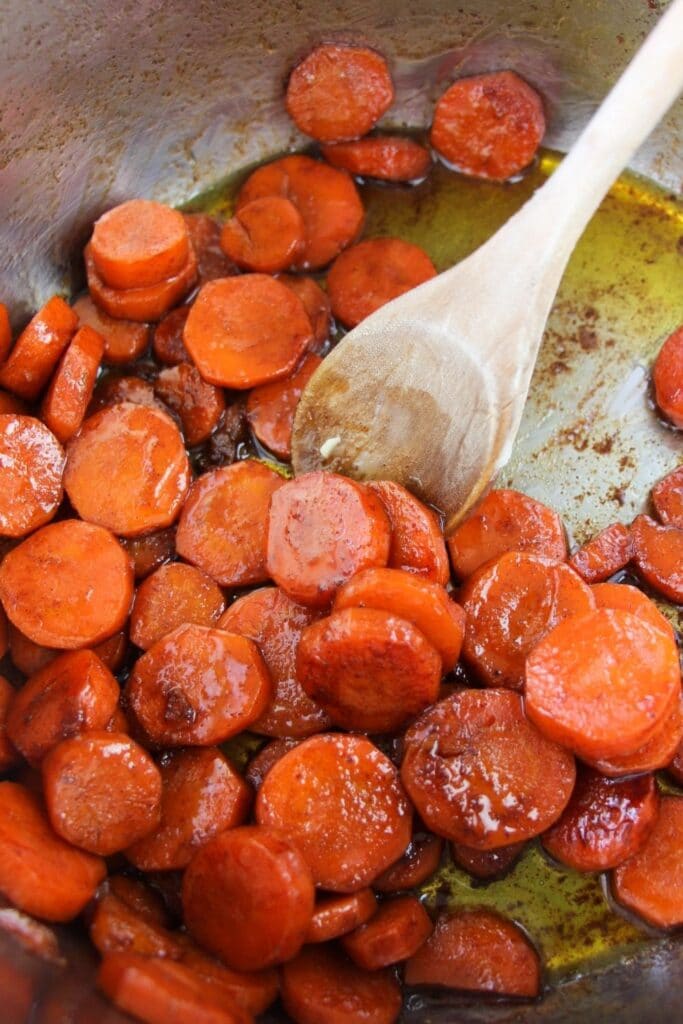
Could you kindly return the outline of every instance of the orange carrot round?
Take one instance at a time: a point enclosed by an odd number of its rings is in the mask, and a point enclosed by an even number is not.
[[[653,379],[657,404],[665,416],[675,427],[683,428],[683,324],[667,338],[659,352],[653,370]]]
[[[311,345],[312,351],[318,352],[328,339],[330,335],[331,325],[331,314],[329,298],[326,293],[313,278],[299,275],[281,274],[278,279],[300,299],[309,318],[313,334]]]
[[[683,864],[680,853],[683,836],[683,797],[665,796],[661,801],[658,817],[647,840],[640,850],[616,869],[611,883],[616,900],[655,927],[665,929],[680,926],[683,922]]]
[[[95,223],[90,245],[95,266],[106,284],[113,288],[122,289],[137,288],[156,284],[178,273],[187,261],[190,247],[188,230],[182,215],[171,208],[160,203],[143,199],[134,199],[123,203],[103,214]]]
[[[90,294],[95,303],[112,318],[129,321],[144,322],[158,320],[175,305],[182,300],[197,280],[197,260],[192,247],[190,247],[186,262],[176,274],[153,284],[123,289],[114,288],[106,284],[97,271],[92,252],[91,246],[87,245],[84,251],[87,281]]]
[[[11,414],[0,414],[0,536],[21,537],[50,521],[54,516],[62,499],[62,480],[65,462],[64,452],[58,440],[46,425],[33,417]]]
[[[34,401],[43,390],[60,358],[79,324],[77,314],[58,296],[54,296],[38,311],[18,337],[6,361],[0,368],[0,386],[28,401]]]
[[[104,341],[96,331],[84,325],[76,333],[56,370],[42,404],[41,411],[44,422],[52,431],[61,443],[66,443],[80,428],[93,393],[96,378],[104,350]]]
[[[389,559],[389,567],[406,570],[428,578],[445,586],[450,579],[450,567],[443,533],[437,515],[401,485],[392,481],[369,481],[367,485],[379,498],[388,516],[392,531]]]
[[[149,343],[150,329],[147,324],[115,318],[109,315],[95,303],[89,295],[83,295],[73,305],[73,310],[77,315],[81,325],[89,326],[99,334],[104,340],[103,362],[108,365],[123,365],[135,362],[145,351]]]
[[[290,200],[280,196],[264,196],[240,207],[232,218],[223,225],[220,240],[221,247],[228,257],[239,267],[256,272],[272,274],[285,270],[292,264],[303,247],[304,237],[304,223],[298,209]]]
[[[492,850],[477,850],[455,842],[450,842],[451,857],[454,863],[478,880],[487,881],[503,878],[516,863],[527,844],[523,841]]]
[[[432,160],[428,150],[413,139],[401,136],[373,136],[352,141],[325,145],[321,147],[322,156],[333,166],[346,170],[355,176],[393,182],[418,182],[427,176]]]
[[[672,626],[649,597],[636,587],[623,583],[618,584],[605,582],[591,587],[598,608],[608,608],[626,611],[648,622],[671,638],[675,640]]]
[[[652,490],[652,498],[658,517],[665,525],[683,528],[683,464],[658,482]]]
[[[630,531],[621,523],[614,523],[603,530],[572,555],[569,563],[574,569],[587,583],[592,584],[604,581],[626,566],[633,556],[633,545]]]
[[[404,961],[417,952],[432,932],[432,922],[418,899],[412,895],[404,895],[383,903],[372,919],[344,937],[341,944],[345,951],[359,967],[372,971]]]
[[[209,281],[230,276],[236,273],[237,269],[233,262],[225,255],[220,246],[220,240],[222,225],[215,219],[205,214],[199,213],[185,213],[183,217],[190,235],[190,240],[197,258],[198,270],[198,282],[200,286]]]
[[[225,408],[225,399],[221,389],[204,381],[196,367],[185,362],[161,371],[155,383],[155,394],[163,401],[165,405],[179,416],[185,440],[188,447],[192,447],[206,441],[216,427]]]
[[[249,762],[245,771],[245,777],[255,791],[259,789],[265,777],[276,762],[286,753],[298,744],[301,740],[283,737],[268,742]]]
[[[4,676],[0,675],[0,773],[4,773],[19,761],[19,752],[10,740],[7,731],[7,724],[8,712],[15,695],[15,690]]]
[[[264,384],[251,390],[247,402],[247,416],[252,430],[259,441],[277,456],[285,461],[291,458],[291,444],[292,432],[297,405],[305,387],[322,360],[319,356],[309,353],[291,376],[285,379]]]
[[[377,901],[372,889],[364,889],[355,893],[323,897],[316,901],[313,914],[306,936],[306,943],[315,943],[326,942],[346,934],[366,923],[377,912]]]
[[[395,893],[418,887],[436,872],[441,860],[443,841],[440,837],[428,834],[418,834],[413,836],[410,844],[403,856],[373,881],[373,889],[378,892],[387,893]]]
[[[161,567],[144,581],[138,588],[131,613],[130,634],[131,641],[145,651],[169,633],[184,624],[207,626],[216,625],[225,607],[223,594],[213,580],[195,567],[178,562],[174,562]]]
[[[183,337],[184,328],[190,311],[191,306],[182,306],[168,312],[155,326],[152,343],[154,354],[158,361],[169,366],[175,366],[181,363],[190,362],[190,358],[184,344]]]
[[[677,604],[683,603],[683,529],[673,526],[659,525],[647,516],[641,515],[636,518],[631,528],[634,548],[634,563],[639,573],[647,583],[670,600]]]
[[[656,732],[640,747],[635,752],[620,756],[616,755],[609,758],[586,759],[586,763],[607,777],[616,778],[655,771],[667,767],[674,756],[683,738],[683,697],[673,707]]]
[[[121,539],[121,544],[127,552],[132,562],[136,580],[143,579],[174,557],[175,553],[175,531],[173,527],[162,530],[139,537]]]

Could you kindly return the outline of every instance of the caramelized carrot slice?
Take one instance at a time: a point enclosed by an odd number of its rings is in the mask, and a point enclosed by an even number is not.
[[[190,447],[203,443],[209,437],[216,427],[225,408],[225,400],[222,390],[204,381],[196,368],[188,363],[181,364],[162,370],[155,383],[155,392],[165,405],[176,413],[181,421],[186,444]]]
[[[48,427],[34,417],[12,414],[0,414],[0,536],[21,537],[50,521],[55,515],[63,497],[62,480],[65,462],[64,452],[57,439]]]
[[[259,789],[266,775],[277,761],[300,742],[298,739],[282,737],[269,742],[250,760],[245,772],[245,777],[255,791]]]
[[[199,950],[191,941],[185,943],[185,950],[181,962],[190,966],[195,973],[212,987],[217,987],[251,1014],[257,1015],[263,1013],[277,997],[279,989],[278,971],[274,968],[252,972],[235,971]]]
[[[163,901],[159,895],[146,884],[138,879],[122,874],[109,875],[106,883],[107,891],[117,898],[140,916],[154,924],[164,926],[168,924],[168,914]]]
[[[352,894],[327,896],[317,900],[306,937],[306,943],[326,942],[346,934],[366,923],[377,912],[377,901],[372,889],[364,889]]]
[[[150,329],[147,324],[119,319],[109,316],[105,311],[95,304],[90,296],[86,294],[80,297],[73,305],[73,310],[77,315],[81,325],[89,326],[103,338],[104,343],[103,362],[108,365],[123,365],[135,362],[148,349]]]
[[[123,203],[104,213],[95,223],[90,244],[94,262],[98,272],[108,286],[119,289],[137,288],[158,283],[178,273],[187,261],[190,246],[188,229],[182,215],[168,206],[147,199],[134,199]]]
[[[606,580],[628,564],[633,555],[633,545],[630,531],[621,523],[614,523],[603,530],[571,556],[570,564],[583,580],[590,584],[598,583]]]
[[[501,878],[511,870],[525,848],[526,842],[521,842],[492,850],[476,850],[458,843],[451,842],[450,847],[452,860],[461,868],[477,879],[486,881]]]
[[[5,677],[0,675],[0,773],[4,773],[19,761],[19,753],[8,737],[7,730],[8,711],[15,695],[15,690]]]
[[[109,373],[96,386],[88,411],[89,418],[106,407],[127,402],[164,411],[162,404],[155,396],[154,388],[151,382],[135,376],[118,376]]]
[[[338,256],[328,274],[327,283],[332,312],[337,319],[350,328],[355,326],[386,303],[435,276],[436,270],[431,260],[420,247],[397,238],[377,238],[365,240],[353,246]]]
[[[32,641],[47,647],[67,649],[93,646],[121,629],[126,620],[133,595],[133,577],[128,557],[111,533],[98,526],[76,520],[63,520],[40,529],[7,554],[0,565],[0,599],[11,622]]]
[[[185,213],[183,215],[197,259],[198,267],[198,282],[200,286],[211,280],[227,277],[236,273],[237,269],[234,264],[223,252],[220,246],[220,238],[222,226],[217,220],[205,214],[199,213]]]
[[[634,563],[639,573],[647,583],[670,600],[678,604],[683,603],[683,530],[673,526],[659,525],[647,516],[641,515],[636,518],[631,527],[634,547]]]
[[[7,360],[0,368],[0,386],[28,401],[34,401],[46,385],[55,367],[78,325],[78,315],[58,296],[53,296],[32,319],[19,336]]]
[[[223,594],[213,580],[194,567],[176,562],[161,567],[139,586],[131,613],[130,638],[137,646],[146,651],[159,640],[183,624],[210,626],[216,625],[225,607]]]
[[[664,929],[679,926],[683,923],[683,862],[680,855],[683,841],[683,797],[666,796],[661,799],[659,814],[649,837],[640,850],[616,869],[611,883],[616,900],[655,927]]]
[[[122,539],[121,543],[131,559],[136,580],[143,579],[174,557],[175,553],[175,528],[168,528],[140,537]]]
[[[652,499],[658,516],[663,524],[683,529],[683,464],[670,473],[657,483],[652,490]]]
[[[674,756],[683,736],[683,697],[672,709],[659,728],[645,744],[629,755],[601,758],[585,761],[603,775],[614,778],[655,771],[666,767]]]
[[[191,246],[186,261],[179,272],[157,283],[144,286],[122,289],[112,288],[103,281],[96,268],[92,253],[91,245],[86,245],[84,252],[87,282],[90,294],[95,303],[111,317],[122,320],[139,322],[156,321],[182,300],[196,282],[197,278],[197,259]]]
[[[285,270],[292,264],[303,247],[304,237],[304,222],[296,206],[283,196],[264,196],[240,207],[232,218],[224,224],[221,234],[220,244],[224,252],[238,267],[256,272],[270,274]]]
[[[104,349],[104,341],[96,331],[86,325],[78,330],[62,358],[56,370],[42,404],[41,410],[44,421],[61,443],[65,443],[79,430],[91,399]]]
[[[329,338],[331,329],[331,314],[329,298],[312,277],[296,275],[280,275],[279,280],[295,294],[301,301],[309,318],[313,334],[311,345],[312,350],[318,352]]]
[[[413,837],[409,846],[401,858],[373,881],[373,890],[383,893],[395,893],[418,887],[435,873],[440,863],[443,847],[443,841],[440,837],[428,834],[418,834]]]
[[[184,950],[181,942],[158,921],[150,920],[149,916],[140,912],[112,893],[105,893],[98,898],[89,928],[89,936],[94,946],[102,956],[122,952],[127,952],[152,957],[167,957],[171,959],[180,959]]]
[[[673,639],[674,635],[672,626],[658,609],[654,602],[636,587],[623,583],[603,583],[595,585],[591,588],[598,608],[608,608],[626,611],[646,621]]]
[[[0,302],[0,364],[5,362],[12,346],[12,332],[8,309],[5,304]]]
[[[26,676],[31,676],[48,665],[60,654],[59,649],[49,648],[36,644],[23,634],[10,623],[8,629],[9,649],[12,662],[16,668]]]
[[[291,456],[291,437],[297,405],[305,387],[322,360],[318,355],[308,353],[293,375],[285,379],[261,385],[250,392],[247,402],[247,416],[252,430],[259,442],[283,460],[289,460]]]
[[[383,903],[371,920],[343,938],[341,943],[345,951],[359,967],[372,971],[404,961],[417,952],[432,932],[432,922],[416,896],[405,895]]]
[[[656,402],[663,414],[675,427],[683,428],[683,324],[667,338],[659,352],[653,370],[653,378]]]
[[[155,357],[160,362],[170,366],[174,366],[191,361],[183,340],[184,327],[190,312],[190,306],[183,306],[172,310],[163,317],[154,329],[152,344]]]
[[[490,491],[449,537],[448,546],[454,570],[461,579],[465,579],[487,562],[509,551],[526,552],[543,556],[558,562],[565,561],[567,549],[563,526],[558,515],[541,503],[517,491],[502,489]]]
[[[392,481],[369,481],[367,486],[377,494],[388,516],[392,530],[391,544],[388,565],[393,568],[402,569],[428,578],[445,586],[449,582],[450,568],[446,547],[439,519],[435,513],[401,485]]]
[[[428,150],[414,140],[403,136],[374,136],[353,141],[321,146],[322,156],[335,167],[345,170],[356,176],[394,182],[406,182],[415,183],[425,178],[431,165],[431,157]]]
[[[355,892],[363,888],[401,856],[410,842],[412,812],[395,767],[370,741],[361,736],[326,734],[305,739],[282,757],[270,770],[263,781],[256,799],[256,821],[279,830],[300,849],[310,867],[316,884],[333,892]]]

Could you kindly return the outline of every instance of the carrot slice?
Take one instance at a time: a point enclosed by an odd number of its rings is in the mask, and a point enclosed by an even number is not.
[[[15,690],[4,676],[0,676],[0,772],[4,773],[19,761],[19,753],[10,740],[7,731],[7,724],[8,712],[15,695]]]
[[[207,626],[216,625],[225,607],[223,594],[213,580],[194,567],[180,563],[170,563],[160,568],[145,580],[138,588],[131,614],[130,635],[132,642],[145,651],[169,633],[184,624]]]
[[[49,664],[61,653],[58,649],[46,647],[36,644],[23,634],[10,623],[8,627],[8,633],[10,656],[15,667],[26,676],[31,676]]]
[[[415,183],[425,178],[431,165],[431,157],[427,149],[412,139],[400,136],[375,136],[357,140],[322,146],[321,151],[325,159],[334,166],[345,170],[356,176],[393,182],[404,182]]]
[[[78,330],[62,358],[56,370],[42,404],[41,411],[44,421],[61,443],[65,443],[78,431],[85,417],[87,408],[91,399],[104,349],[104,339],[92,328],[84,326]]]
[[[123,365],[135,362],[145,351],[149,343],[150,328],[147,324],[113,318],[97,306],[89,295],[83,295],[73,304],[73,310],[77,315],[81,325],[88,326],[97,332],[104,340],[103,362],[108,365]]]
[[[253,972],[244,972],[232,970],[217,960],[200,951],[191,941],[186,942],[182,962],[186,964],[212,987],[217,986],[251,1014],[257,1015],[263,1013],[277,997],[279,988],[278,970],[274,968]]]
[[[222,225],[215,219],[205,214],[197,213],[191,214],[187,213],[183,215],[198,262],[198,282],[200,286],[211,280],[227,277],[236,273],[237,269],[234,264],[223,252],[220,246],[220,240]]]
[[[115,289],[127,289],[155,285],[180,272],[187,261],[190,249],[189,234],[182,215],[168,206],[147,199],[134,199],[123,203],[106,212],[95,222],[90,244],[96,269],[106,284]]]
[[[653,371],[653,378],[656,402],[662,412],[675,427],[683,428],[683,324],[665,340],[656,359]]]
[[[327,734],[305,739],[282,757],[270,770],[263,781],[256,799],[256,820],[261,824],[276,828],[298,846],[310,867],[317,885],[335,892],[358,892],[401,856],[410,842],[412,812],[395,767],[369,740],[359,736]]]
[[[4,363],[8,356],[12,346],[12,332],[8,309],[5,304],[0,302],[0,363]]]
[[[487,910],[466,910],[451,914],[442,913],[438,918],[433,933],[421,948],[406,964],[405,981],[407,985],[426,985],[520,997],[533,998],[539,994],[541,969],[538,955],[522,931],[516,925],[495,913]]]
[[[373,881],[373,890],[383,893],[395,893],[418,887],[435,873],[440,863],[443,849],[443,841],[440,837],[428,834],[418,834],[413,837],[409,846],[401,858]]]
[[[658,817],[648,839],[639,851],[616,869],[611,879],[615,899],[653,926],[664,929],[680,926],[683,922],[683,862],[680,855],[683,841],[683,797],[664,796],[661,801]]]
[[[209,437],[216,427],[225,408],[225,401],[222,390],[203,380],[196,368],[188,363],[182,363],[161,371],[155,384],[155,393],[165,404],[179,416],[186,444],[191,447],[202,443]]]
[[[657,483],[652,490],[652,499],[659,519],[666,525],[683,528],[683,464],[670,473]]]
[[[219,620],[219,628],[248,637],[258,645],[269,672],[274,688],[273,698],[266,711],[251,727],[253,731],[272,736],[304,737],[327,728],[331,723],[325,711],[310,699],[296,677],[296,653],[303,632],[317,617],[317,613],[293,601],[277,588],[261,588],[242,597],[232,604]]]
[[[667,767],[683,738],[683,697],[672,709],[659,728],[645,744],[629,755],[601,758],[585,761],[603,775],[614,778],[655,771]]]
[[[94,946],[102,956],[120,952],[127,952],[153,957],[168,957],[172,959],[180,959],[183,952],[183,945],[159,921],[151,920],[147,914],[143,914],[112,892],[106,892],[98,897],[97,904],[89,926],[89,936]]]
[[[570,797],[575,779],[574,759],[570,753],[549,740],[525,717],[521,697],[507,690],[465,690],[456,693],[426,711],[406,733],[401,777],[411,799],[428,828],[440,835],[474,849],[493,850],[538,835],[560,816]]]
[[[223,586],[236,586],[263,582],[267,579],[266,552],[269,507],[271,500],[284,483],[282,476],[255,460],[246,460],[205,474],[193,484],[181,515],[176,535],[176,547],[179,555],[196,566]]]
[[[46,385],[55,367],[78,325],[77,314],[58,296],[54,296],[39,310],[19,336],[7,360],[0,368],[0,385],[20,397],[29,401],[35,400]]]
[[[264,196],[240,207],[232,218],[225,223],[222,229],[220,241],[221,247],[228,257],[241,268],[262,273],[275,273],[289,268],[303,248],[304,236],[304,222],[296,206],[283,196]]]
[[[286,95],[287,112],[301,131],[318,141],[334,142],[358,138],[370,131],[395,99],[393,85],[386,61],[378,52],[365,47],[330,44],[322,44],[316,48],[297,65],[290,74]]]
[[[183,306],[172,310],[163,317],[154,329],[152,344],[155,357],[160,362],[170,366],[174,366],[191,361],[184,344],[183,337],[184,328],[190,311],[191,306]]]
[[[561,622],[537,646],[526,661],[526,711],[530,718],[548,737],[574,750],[578,755],[593,759],[632,754],[653,736],[679,700],[681,689],[677,650],[672,638],[643,619],[624,611],[613,609],[598,609]]]
[[[449,537],[448,546],[454,570],[460,578],[465,579],[487,562],[509,551],[528,552],[560,562],[565,560],[567,552],[564,530],[559,516],[543,504],[517,491],[503,489],[490,491]]]
[[[372,971],[404,961],[417,952],[432,932],[432,922],[416,896],[405,895],[383,903],[373,918],[342,939],[342,947],[359,967]]]
[[[506,687],[519,690],[523,687],[526,658],[537,643],[556,625],[570,616],[591,611],[596,605],[591,590],[569,566],[537,555],[509,552],[480,569],[468,579],[461,593],[461,599],[467,616],[463,656],[485,685]]]
[[[678,604],[683,603],[683,530],[674,526],[660,525],[645,515],[637,516],[631,527],[634,547],[634,563],[639,573],[647,583],[670,600]]]
[[[335,724],[347,729],[377,733],[395,731],[437,699],[442,669],[441,655],[424,635],[407,620],[375,608],[349,607],[307,627],[303,634],[297,653],[297,677],[310,697],[325,710]]]
[[[305,235],[304,248],[295,265],[295,270],[315,270],[324,267],[359,235],[364,222],[364,210],[356,187],[348,174],[307,156],[290,156],[268,163],[251,174],[240,190],[237,201],[237,209],[258,198],[271,195],[285,196],[297,207],[304,221]]]
[[[290,289],[302,302],[311,324],[313,335],[311,347],[314,351],[319,351],[329,338],[331,329],[331,315],[330,304],[328,296],[312,278],[303,276],[296,276],[284,274],[279,276],[280,282]]]
[[[314,472],[302,476],[283,485],[272,498],[268,531],[267,569],[270,575],[289,596],[300,603],[322,608],[330,603],[337,588],[363,569],[387,564],[391,536],[388,519],[379,500],[369,489],[337,474]]]
[[[402,1003],[401,989],[393,972],[389,969],[373,972],[366,972],[356,966],[331,945],[315,945],[304,948],[297,958],[284,965],[281,974],[281,995],[286,1012],[296,1024],[348,1024],[355,1019],[366,1024],[393,1024],[398,1020]]]
[[[470,848],[461,844],[451,842],[450,847],[452,860],[461,868],[477,879],[487,881],[500,878],[507,874],[517,861],[525,847],[527,843],[521,842],[492,850],[478,850]]]
[[[391,544],[388,565],[393,568],[402,569],[428,578],[445,586],[449,582],[450,568],[446,547],[438,516],[401,485],[392,481],[369,481],[367,485],[380,499],[389,519],[392,530]]]
[[[175,528],[168,528],[141,537],[125,538],[121,540],[122,547],[126,550],[132,562],[136,580],[143,579],[174,557],[175,553]]]
[[[545,121],[542,101],[537,92],[512,71],[502,71],[457,80],[440,98],[435,109],[430,138],[431,145],[448,163],[464,174],[502,182],[516,175],[529,165],[536,153],[545,132]]]
[[[183,625],[157,642],[136,663],[125,690],[127,703],[151,743],[164,747],[216,745],[245,729],[263,713],[271,697],[271,685],[267,670],[255,645],[248,639],[220,630],[193,625]]]
[[[68,921],[77,915],[91,899],[106,873],[105,863],[99,858],[74,848],[54,833],[37,798],[21,785],[11,782],[0,782],[0,891],[19,909],[48,921]]]
[[[122,289],[113,288],[106,284],[97,272],[90,245],[86,245],[84,252],[87,282],[91,297],[111,318],[129,321],[144,322],[158,320],[175,305],[182,300],[197,280],[197,260],[192,247],[190,247],[186,262],[178,273],[159,282],[145,286]]]
[[[309,353],[304,359],[293,375],[285,379],[261,385],[250,392],[247,402],[247,416],[252,430],[259,442],[283,460],[289,460],[291,456],[291,437],[297,405],[305,387],[322,360],[319,356]]]
[[[604,581],[626,566],[633,556],[633,545],[630,530],[621,523],[614,523],[604,529],[571,556],[570,564],[583,580],[590,584],[598,583]]]
[[[623,583],[604,583],[595,585],[591,588],[598,608],[608,608],[626,611],[648,622],[671,638],[675,639],[673,628],[651,599],[636,587]]]
[[[126,620],[133,595],[133,577],[128,557],[111,533],[98,526],[76,520],[63,520],[40,529],[7,554],[0,565],[0,599],[11,622],[32,641],[47,647],[67,649],[93,646],[121,629]]]
[[[143,882],[130,876],[119,874],[109,875],[106,883],[107,891],[117,898],[140,916],[154,924],[167,926],[169,918],[164,903],[159,894]]]
[[[202,846],[187,867],[183,881],[183,907],[186,926],[198,942],[235,970],[257,970],[287,961],[297,954],[303,944],[312,916],[314,904],[314,887],[310,870],[298,848],[274,831],[257,825],[238,828],[223,833]]]
[[[355,326],[386,303],[435,276],[436,270],[431,260],[420,247],[397,238],[376,238],[363,241],[353,246],[338,256],[328,274],[327,285],[332,312],[337,319],[350,328]]]
[[[308,943],[326,942],[346,934],[366,923],[377,912],[377,901],[372,889],[364,889],[352,894],[327,896],[317,900],[305,940]]]
[[[245,777],[254,790],[258,790],[267,774],[276,762],[300,742],[298,739],[282,737],[269,742],[250,760],[245,772]]]
[[[0,415],[0,536],[21,537],[50,521],[55,515],[63,497],[62,480],[65,462],[64,450],[48,427],[33,417],[13,414]]]
[[[190,469],[182,437],[174,422],[162,410],[125,402],[103,409],[85,422],[79,434],[68,446],[64,486],[75,509],[83,519],[125,536],[134,536],[169,526],[178,516],[190,486]]]

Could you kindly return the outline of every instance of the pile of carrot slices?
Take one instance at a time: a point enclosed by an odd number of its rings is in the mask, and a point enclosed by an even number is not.
[[[260,167],[246,179],[226,223],[138,198],[113,208],[96,222],[84,255],[89,290],[72,305],[53,296],[14,340],[5,306],[0,305],[0,736],[0,896],[11,908],[0,913],[0,928],[49,960],[60,956],[49,922],[79,921],[101,957],[98,986],[119,1008],[148,1023],[248,1024],[278,999],[295,1024],[393,1024],[402,1009],[402,983],[530,999],[542,993],[542,963],[532,940],[516,923],[486,909],[432,911],[419,892],[447,859],[481,881],[501,877],[534,839],[566,870],[608,873],[615,901],[650,928],[683,926],[683,794],[660,795],[655,771],[683,786],[683,710],[677,637],[654,598],[683,604],[683,466],[654,484],[651,514],[611,525],[572,553],[557,513],[514,490],[492,489],[446,541],[439,516],[399,484],[314,473],[291,479],[286,469],[297,402],[336,334],[436,272],[426,252],[398,238],[359,239],[365,215],[354,177],[406,183],[427,175],[433,154],[415,139],[371,133],[395,98],[391,73],[382,55],[362,47],[325,44],[305,57],[290,74],[285,106],[299,130],[320,145],[320,156],[290,155]],[[544,134],[543,101],[515,71],[456,80],[437,102],[430,138],[433,153],[464,174],[503,182],[528,167]],[[674,430],[683,428],[683,326],[662,347],[652,374],[657,408]],[[225,742],[247,734],[247,763]],[[326,269],[326,287],[308,273]]]

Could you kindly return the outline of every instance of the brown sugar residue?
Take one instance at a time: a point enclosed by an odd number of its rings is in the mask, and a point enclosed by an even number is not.
[[[582,325],[579,329],[577,339],[582,349],[587,352],[596,350],[598,347],[598,341],[596,332],[592,329]]]
[[[611,437],[606,437],[601,440],[594,442],[592,447],[595,452],[599,454],[609,454],[613,448],[614,439]]]

